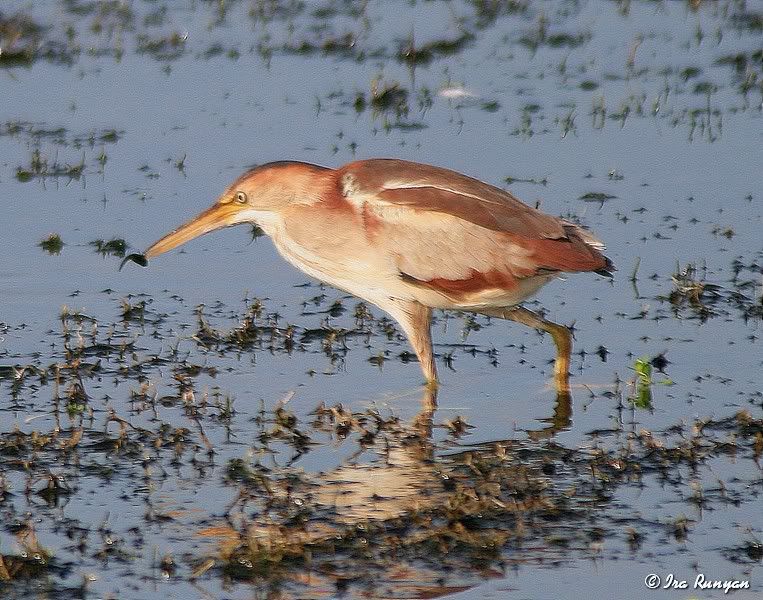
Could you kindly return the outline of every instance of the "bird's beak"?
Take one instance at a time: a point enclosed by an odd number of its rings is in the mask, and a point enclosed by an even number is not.
[[[231,202],[227,203],[217,203],[157,241],[144,252],[144,257],[148,259],[158,256],[206,233],[238,223],[237,216],[241,209],[240,205]]]

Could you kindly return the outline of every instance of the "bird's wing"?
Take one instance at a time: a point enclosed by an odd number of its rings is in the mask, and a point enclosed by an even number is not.
[[[357,204],[367,203],[413,208],[418,211],[448,214],[486,229],[519,235],[525,238],[560,239],[567,237],[561,220],[541,212],[523,203],[508,192],[477,180],[446,169],[394,159],[376,159],[353,162],[340,169],[340,183],[344,197]]]
[[[479,181],[445,169],[390,159],[353,162],[339,170],[339,183],[343,195],[361,214],[366,235],[380,252],[393,254],[402,276],[429,286],[446,289],[510,288],[517,284],[515,280],[556,271],[585,271],[605,268],[608,262],[599,251],[602,246],[594,237],[576,226],[525,205],[509,193]]]

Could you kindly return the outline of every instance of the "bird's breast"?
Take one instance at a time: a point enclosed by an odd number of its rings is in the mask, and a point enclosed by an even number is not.
[[[373,246],[366,235],[362,216],[355,211],[311,206],[297,206],[289,209],[271,235],[276,248],[287,261],[307,274],[328,284],[351,293],[372,302],[396,292],[398,273],[390,257]]]

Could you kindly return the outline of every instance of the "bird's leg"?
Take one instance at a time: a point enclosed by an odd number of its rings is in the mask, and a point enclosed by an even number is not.
[[[552,337],[557,350],[554,373],[554,381],[558,394],[568,394],[570,390],[569,379],[569,370],[572,345],[572,334],[567,327],[545,320],[537,314],[523,307],[512,307],[510,308],[493,308],[483,309],[479,312],[488,316],[511,320],[549,333]]]
[[[528,431],[528,437],[535,441],[546,439],[550,439],[560,432],[568,430],[572,424],[572,399],[569,392],[558,392],[556,404],[554,408],[554,413],[552,418],[542,420],[551,424],[539,430]]]
[[[414,301],[389,300],[384,303],[379,303],[379,306],[389,313],[401,326],[416,354],[429,387],[437,387],[437,376],[433,353],[430,326],[431,326],[432,309]]]
[[[433,426],[433,418],[436,408],[437,388],[432,386],[425,386],[421,400],[422,411],[412,419],[411,424],[412,430],[417,434],[421,450],[421,458],[424,460],[431,460],[433,452],[431,441]]]

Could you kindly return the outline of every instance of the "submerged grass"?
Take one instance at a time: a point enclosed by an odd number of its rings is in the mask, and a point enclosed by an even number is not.
[[[759,275],[761,271],[760,265],[754,260],[747,263],[737,258],[732,265],[734,279],[727,284],[708,282],[698,276],[699,270],[695,264],[689,264],[682,268],[677,266],[676,271],[671,277],[674,287],[668,296],[658,296],[657,300],[669,302],[674,315],[706,321],[710,318],[728,316],[732,308],[746,320],[759,321],[763,316],[763,294],[760,287]]]
[[[49,254],[54,255],[59,255],[61,252],[65,244],[59,234],[53,234],[48,235],[48,237],[40,241],[37,245]]]
[[[32,151],[30,162],[28,166],[21,166],[17,167],[15,175],[17,180],[22,183],[31,181],[34,179],[43,179],[51,178],[55,179],[65,177],[70,180],[79,180],[83,175],[85,168],[85,159],[84,155],[79,163],[73,164],[63,163],[59,163],[57,157],[51,161],[46,156],[42,154],[38,147]]]
[[[89,245],[94,248],[95,251],[103,256],[113,256],[121,258],[125,257],[126,252],[128,245],[124,239],[119,238],[115,238],[107,241],[99,239],[89,242]]]

